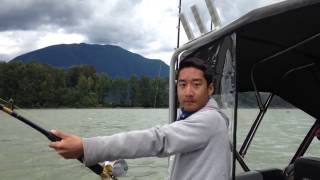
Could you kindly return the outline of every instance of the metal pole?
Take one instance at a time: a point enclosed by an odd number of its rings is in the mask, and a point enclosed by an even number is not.
[[[274,95],[275,94],[270,94],[267,99],[264,105],[263,104],[263,109],[264,110],[260,109],[259,113],[250,130],[246,137],[246,138],[243,143],[240,149],[239,154],[243,157],[244,157],[248,149],[255,134],[266,112],[270,103],[271,102]]]

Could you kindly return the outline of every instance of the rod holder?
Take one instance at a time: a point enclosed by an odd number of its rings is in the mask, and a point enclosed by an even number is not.
[[[192,32],[189,24],[186,19],[184,14],[182,13],[180,13],[180,19],[185,32],[187,36],[188,40],[191,40],[195,38],[193,32]]]
[[[205,0],[207,8],[208,8],[209,13],[211,17],[212,22],[215,28],[215,29],[219,29],[221,27],[221,23],[220,18],[218,14],[217,10],[214,5],[212,1],[213,0]]]
[[[205,26],[204,25],[199,13],[198,9],[196,5],[192,5],[191,8],[192,13],[194,17],[199,30],[201,34],[204,34],[208,32]]]

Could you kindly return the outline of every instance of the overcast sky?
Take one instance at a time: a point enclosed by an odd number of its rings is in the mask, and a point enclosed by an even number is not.
[[[51,45],[58,44],[81,43],[81,42],[93,44],[109,44],[118,45],[133,52],[140,54],[148,58],[164,60],[168,64],[177,42],[178,4],[179,0],[129,0],[125,1],[115,0],[66,0],[62,1],[58,0],[0,0],[0,60],[9,60],[21,54]],[[245,13],[252,9],[280,1],[281,0],[213,0],[217,8],[223,24],[228,24]],[[205,0],[182,0],[183,4],[182,9],[186,14],[190,13],[190,7],[195,1],[200,10],[203,10]],[[187,41],[184,31],[182,30],[181,45]],[[200,12],[203,18],[208,17],[206,9]]]

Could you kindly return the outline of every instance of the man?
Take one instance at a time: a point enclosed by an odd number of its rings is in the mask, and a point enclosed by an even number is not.
[[[48,145],[55,149],[62,157],[69,159],[84,156],[84,162],[87,166],[108,160],[110,161],[120,159],[156,156],[161,157],[175,155],[169,179],[176,180],[187,180],[191,179],[200,180],[229,180],[231,157],[226,119],[222,112],[218,108],[216,102],[210,97],[214,90],[212,82],[212,74],[208,65],[200,59],[192,57],[182,61],[178,70],[177,93],[182,112],[177,121],[167,125],[150,129],[116,134],[109,136],[86,138],[82,138],[72,135],[68,135],[58,131],[51,132],[63,139],[58,142],[53,142]]]

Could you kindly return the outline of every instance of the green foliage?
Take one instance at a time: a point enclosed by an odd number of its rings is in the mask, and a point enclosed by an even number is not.
[[[256,95],[254,92],[243,92],[238,94],[239,107],[246,108],[258,108],[258,105]],[[277,96],[274,96],[269,106],[269,107],[284,108],[292,108],[293,106],[281,98]],[[260,92],[261,99],[262,103],[265,103],[269,95],[269,93],[266,93]]]
[[[0,97],[4,99],[14,98],[16,104],[22,107],[95,107],[109,106],[132,107],[168,107],[168,79],[154,78],[143,76],[139,79],[136,75],[132,75],[129,79],[119,78],[110,79],[107,74],[98,74],[94,67],[86,65],[78,66],[74,66],[66,70],[34,62],[26,63],[16,61],[14,62],[0,62]]]
[[[34,62],[24,63],[16,61],[14,62],[0,62],[0,97],[7,100],[11,98],[15,100],[15,103],[21,107],[37,108],[40,107],[156,107],[168,107],[169,80],[156,77],[152,78],[145,76],[139,78],[135,75],[131,75],[129,79],[119,77],[112,79],[107,74],[98,74],[93,66],[84,65],[80,66],[74,66],[66,70]],[[246,93],[239,93],[239,107],[256,108],[257,106],[256,95],[252,92]],[[293,107],[290,105],[277,96],[273,98],[270,107]],[[266,99],[269,93],[261,93],[263,103]]]

